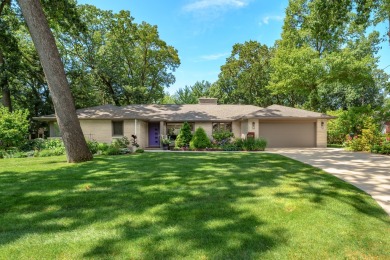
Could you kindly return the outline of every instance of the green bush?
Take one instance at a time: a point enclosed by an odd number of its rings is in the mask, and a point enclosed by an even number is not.
[[[240,151],[241,149],[241,147],[239,147],[234,143],[227,143],[223,145],[222,148],[225,151]]]
[[[363,129],[370,129],[374,132],[377,132],[379,135],[380,125],[380,121],[383,121],[377,117],[375,111],[369,106],[364,106],[360,107],[352,107],[347,110],[328,111],[327,114],[334,116],[338,118],[328,121],[327,129],[328,133],[328,143],[335,144],[343,144],[345,141],[345,136],[353,133],[355,136],[363,134]]]
[[[98,151],[102,152],[103,153],[107,151],[110,146],[111,145],[109,145],[106,143],[99,143],[98,146]]]
[[[87,140],[87,145],[89,149],[92,154],[97,154],[99,150],[99,143],[97,141],[93,140]]]
[[[144,149],[138,149],[134,152],[139,153],[144,153]]]
[[[112,145],[113,145],[119,148],[126,148],[128,147],[130,143],[129,139],[125,136],[124,137],[115,139],[112,143]]]
[[[354,136],[352,139],[348,134],[346,137],[347,141],[344,144],[347,150],[358,151],[369,151],[373,150],[374,146],[381,143],[381,134],[374,128],[370,128],[366,129],[362,129],[362,135]]]
[[[191,126],[186,122],[184,122],[183,126],[182,126],[178,135],[176,139],[175,145],[179,147],[188,147],[190,142],[192,139]]]
[[[63,143],[62,139],[58,138],[49,138],[51,139],[46,139],[44,145],[44,149],[49,149],[62,148],[64,147],[64,143]]]
[[[222,146],[227,143],[229,143],[232,137],[234,137],[234,134],[231,132],[227,130],[221,129],[217,129],[219,130],[214,131],[212,135],[214,140],[216,141],[217,145]]]
[[[64,146],[62,139],[58,138],[51,138],[47,139],[37,138],[38,139],[29,140],[22,146],[20,148],[21,151],[27,151],[38,150],[38,151],[46,149],[52,149],[61,147],[65,147]]]
[[[23,152],[18,151],[16,148],[12,148],[14,149],[2,150],[0,150],[0,156],[1,160],[3,158],[7,159],[10,158],[23,158],[28,156]]]
[[[102,153],[105,155],[117,155],[121,154],[120,148],[114,145],[110,145],[107,150]]]
[[[29,122],[27,118],[28,118],[28,110],[16,110],[13,112],[9,112],[7,108],[3,107],[0,107],[0,149],[6,149],[10,147],[20,147],[27,141],[26,137],[28,133]]]
[[[255,139],[254,150],[257,151],[264,151],[267,145],[267,141],[263,138],[257,138]]]
[[[263,138],[259,138],[253,139],[255,138],[249,138],[245,139],[237,138],[233,143],[237,149],[237,150],[254,151],[264,151],[267,145],[267,141]]]
[[[205,131],[202,127],[198,127],[200,128],[197,128],[192,139],[190,143],[190,147],[192,148],[199,149],[204,149],[211,146],[211,144],[210,140],[207,135]]]
[[[65,148],[63,147],[55,147],[57,148],[48,149],[44,149],[40,151],[35,155],[39,157],[44,157],[55,156],[64,155],[65,153]]]
[[[29,140],[20,147],[20,150],[23,151],[41,150],[45,148],[46,139],[41,138],[37,138],[35,139]]]
[[[376,144],[373,145],[371,149],[371,152],[376,153],[389,155],[390,153],[390,138],[383,136],[381,140],[381,141]]]

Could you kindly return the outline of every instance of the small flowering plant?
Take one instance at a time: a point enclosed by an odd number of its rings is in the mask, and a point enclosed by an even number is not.
[[[137,142],[137,136],[135,135],[131,135],[132,139],[131,142],[132,146],[134,146],[138,148],[139,146],[139,144]]]
[[[169,136],[162,136],[161,141],[161,143],[166,145],[171,143],[171,140]]]

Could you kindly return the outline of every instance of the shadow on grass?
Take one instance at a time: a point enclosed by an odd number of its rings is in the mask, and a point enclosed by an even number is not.
[[[330,197],[350,205],[366,214],[388,222],[387,215],[379,208],[363,199],[362,194],[353,187],[329,175],[319,174],[317,169],[295,162],[278,155],[241,153],[220,154],[214,153],[184,154],[150,153],[141,155],[95,158],[94,161],[76,165],[62,165],[55,168],[55,161],[51,160],[51,170],[45,170],[41,167],[24,174],[16,171],[0,172],[0,245],[9,244],[29,234],[41,234],[71,231],[98,223],[105,223],[112,226],[118,235],[108,238],[100,238],[95,246],[83,255],[87,257],[105,257],[114,256],[123,251],[133,251],[132,244],[137,244],[139,256],[147,259],[154,258],[185,257],[196,251],[214,258],[252,258],[274,248],[288,244],[289,231],[283,225],[272,227],[270,232],[261,232],[263,226],[271,225],[268,221],[250,211],[240,207],[242,199],[262,199],[259,190],[282,185],[288,180],[299,188],[291,192],[277,192],[275,196],[302,199],[309,199],[313,204],[320,205],[325,198]],[[339,189],[351,191],[342,193]]]

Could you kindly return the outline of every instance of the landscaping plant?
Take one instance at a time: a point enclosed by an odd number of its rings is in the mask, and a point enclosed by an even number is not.
[[[190,148],[194,149],[204,149],[210,147],[211,145],[210,139],[208,137],[205,131],[202,127],[198,127],[200,128],[197,128],[191,141],[190,142]]]
[[[234,135],[231,131],[223,129],[217,129],[219,130],[215,130],[212,135],[213,137],[213,138],[218,146],[223,146],[228,143],[230,143],[232,137],[233,139]]]
[[[191,126],[186,122],[184,122],[183,126],[182,126],[178,135],[176,139],[176,146],[180,148],[183,147],[188,147],[190,142],[192,139]]]
[[[16,110],[10,113],[6,107],[0,107],[0,150],[5,149],[12,147],[20,147],[26,142],[28,133],[29,121],[27,120],[28,114],[28,110]]]

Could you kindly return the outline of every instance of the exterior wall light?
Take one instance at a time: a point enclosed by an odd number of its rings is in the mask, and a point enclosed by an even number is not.
[[[252,129],[255,129],[255,122],[252,122]]]
[[[321,128],[324,129],[324,123],[325,122],[321,121]]]

